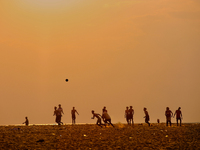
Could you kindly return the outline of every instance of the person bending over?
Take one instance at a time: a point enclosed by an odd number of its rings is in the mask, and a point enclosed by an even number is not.
[[[21,123],[24,124],[27,126],[29,125],[29,122],[28,117],[25,117],[25,122]]]
[[[90,119],[94,119],[96,116],[97,120],[96,125],[100,126],[101,128],[102,126],[103,124],[104,126],[106,125],[101,123],[101,115],[94,112],[94,110],[92,110],[93,117]]]
[[[114,126],[111,122],[111,118],[108,114],[107,111],[104,111],[102,117],[104,121],[106,124],[111,124],[114,128]]]

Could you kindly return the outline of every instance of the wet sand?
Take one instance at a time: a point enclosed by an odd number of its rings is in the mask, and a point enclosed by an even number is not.
[[[27,149],[41,149],[51,150],[59,149],[57,150],[68,149],[66,150],[81,149],[85,150],[94,149],[104,150],[111,149],[160,149],[200,149],[200,124],[184,124],[178,127],[174,124],[170,127],[166,127],[165,124],[154,124],[150,127],[145,124],[141,125],[137,124],[133,126],[129,126],[124,124],[117,123],[119,124],[115,124],[115,129],[111,126],[100,128],[99,126],[86,124],[84,125],[63,125],[59,126],[55,125],[44,125],[22,126],[0,126],[0,149],[9,149],[13,150],[18,149],[22,150]]]

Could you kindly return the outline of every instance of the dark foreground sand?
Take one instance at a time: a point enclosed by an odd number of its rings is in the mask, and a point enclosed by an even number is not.
[[[107,150],[108,149],[167,149],[200,149],[200,124],[184,124],[180,127],[177,127],[174,123],[172,127],[166,127],[165,124],[153,124],[153,126],[149,127],[145,124],[141,125],[136,124],[133,127],[122,124],[118,123],[120,124],[115,124],[115,128],[109,126],[105,128],[101,128],[95,125],[65,125],[57,126],[49,125],[21,126],[0,126],[0,149],[4,150],[9,149],[15,150],[16,149],[22,150],[27,149],[43,149],[47,150],[64,149],[87,149],[99,149],[99,150],[103,149]]]

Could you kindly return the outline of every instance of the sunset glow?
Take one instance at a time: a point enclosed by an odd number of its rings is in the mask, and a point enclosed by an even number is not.
[[[184,122],[199,122],[198,114],[200,114],[199,106],[200,76],[199,64],[200,48],[200,3],[196,0],[179,0],[175,1],[171,0],[146,0],[142,1],[138,0],[103,0],[99,1],[89,0],[85,1],[81,0],[5,0],[0,2],[0,66],[1,70],[0,79],[1,84],[0,89],[1,108],[0,113],[5,115],[0,115],[0,124],[20,124],[26,115],[30,118],[30,123],[41,124],[54,123],[54,118],[52,115],[54,106],[62,104],[65,114],[62,119],[66,123],[71,122],[70,111],[74,105],[80,114],[77,119],[77,123],[92,123],[91,119],[91,110],[101,113],[103,106],[107,106],[109,113],[112,117],[114,122],[125,122],[124,113],[125,108],[132,105],[135,111],[134,122],[143,122],[143,107],[147,107],[151,117],[150,122],[155,122],[159,118],[163,123],[165,120],[164,112],[167,106],[174,112],[178,107],[182,107]],[[69,78],[69,82],[64,81]]]

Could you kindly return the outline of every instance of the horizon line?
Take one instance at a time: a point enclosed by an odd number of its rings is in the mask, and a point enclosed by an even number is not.
[[[44,125],[49,126],[47,125],[51,126],[55,125],[58,126],[58,124],[54,124],[51,123],[47,124],[29,124],[28,126],[46,126]],[[75,123],[77,124],[73,124],[74,125],[96,125],[96,123]],[[27,125],[21,124],[11,124],[7,125],[0,125],[1,126],[25,126]],[[184,124],[200,124],[200,122],[184,122],[186,123],[181,123]],[[166,124],[166,122],[163,122],[159,123],[155,122],[150,124]],[[65,123],[62,125],[59,126],[68,125],[73,125],[71,124],[73,123]],[[128,123],[123,123],[120,122],[116,123],[112,123],[115,124],[126,124]],[[142,123],[133,123],[138,125],[139,124],[147,124],[144,122]],[[175,124],[177,123],[173,123],[171,124]]]

